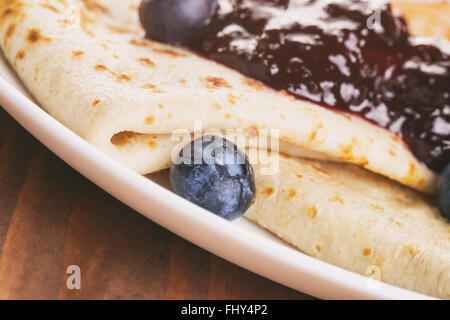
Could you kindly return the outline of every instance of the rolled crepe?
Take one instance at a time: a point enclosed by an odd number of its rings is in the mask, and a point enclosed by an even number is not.
[[[438,209],[430,203],[429,199],[414,191],[354,165],[300,159],[288,158],[280,157],[279,170],[276,175],[261,175],[255,165],[257,192],[255,202],[244,216],[272,232],[305,253],[309,255],[341,267],[378,280],[433,296],[446,299],[450,299],[450,225],[440,214]]]
[[[139,0],[49,0],[43,1],[21,0],[2,0],[0,4],[0,44],[6,56],[32,94],[47,112],[88,141],[124,164],[142,174],[167,168],[170,163],[170,151],[174,145],[169,136],[177,128],[193,129],[195,120],[202,120],[204,129],[262,128],[279,130],[284,153],[353,163],[423,192],[434,193],[436,188],[436,175],[416,158],[402,140],[392,133],[355,116],[330,110],[272,89],[245,77],[237,72],[185,50],[144,39],[137,12]],[[450,13],[450,6],[443,7]]]
[[[198,56],[186,50],[144,39],[137,15],[139,0],[44,0],[1,0],[0,5],[0,45],[7,59],[44,110],[92,144],[139,173],[144,174],[167,168],[170,164],[172,150],[177,142],[171,140],[172,131],[181,128],[193,130],[195,121],[201,120],[204,130],[241,128],[250,130],[279,129],[281,142],[280,151],[285,154],[351,163],[347,165],[301,159],[280,158],[280,170],[274,175],[262,176],[257,169],[257,197],[246,216],[312,256],[365,275],[368,267],[380,269],[381,280],[442,298],[449,298],[449,224],[440,217],[437,209],[419,194],[386,178],[432,195],[436,187],[436,175],[414,157],[402,140],[392,133],[355,116],[333,111],[271,89],[228,68]],[[441,8],[450,13],[450,5]],[[388,177],[383,178],[366,170]]]

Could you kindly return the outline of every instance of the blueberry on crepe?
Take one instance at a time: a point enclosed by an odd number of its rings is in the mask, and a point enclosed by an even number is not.
[[[204,136],[187,145],[181,150],[170,171],[170,181],[175,192],[186,199],[228,220],[234,220],[246,212],[255,197],[255,178],[253,170],[245,154],[229,141],[217,136]]]
[[[185,44],[192,40],[200,29],[201,29],[214,13],[218,4],[218,0],[144,0],[141,4],[139,10],[140,21],[147,33],[147,36],[155,40],[172,44]]]

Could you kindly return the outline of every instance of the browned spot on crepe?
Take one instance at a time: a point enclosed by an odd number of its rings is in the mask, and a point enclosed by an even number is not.
[[[355,162],[355,164],[360,166],[364,167],[368,166],[369,162],[369,161],[366,157],[362,157],[362,158]]]
[[[279,157],[285,159],[289,160],[293,158],[285,154],[279,154]]]
[[[268,187],[261,192],[261,193],[265,198],[270,197],[273,193],[274,195],[275,189],[273,187]]]
[[[144,40],[140,40],[132,39],[131,41],[130,39],[130,44],[135,45],[133,46],[143,47],[147,47],[151,45],[150,42]]]
[[[153,61],[148,58],[138,58],[138,61],[142,63],[144,65],[150,67],[154,67],[155,65],[155,63]]]
[[[234,96],[231,92],[228,96],[228,100],[231,104],[235,104],[238,97]]]
[[[262,82],[249,78],[245,78],[243,81],[243,82],[245,85],[250,86],[258,90],[261,90],[266,88],[266,87]]]
[[[61,12],[55,7],[54,6],[47,3],[41,3],[40,6],[47,9],[52,11],[56,13],[57,13]]]
[[[83,51],[78,50],[74,50],[72,53],[72,57],[74,58],[82,56],[84,53]]]
[[[364,248],[363,251],[363,255],[366,256],[370,256],[372,252],[372,250],[368,248]]]
[[[228,88],[232,88],[230,84],[224,79],[219,77],[207,77],[203,80],[205,80],[207,88],[209,89]]]
[[[110,12],[108,8],[100,4],[95,0],[82,0],[83,3],[86,9],[92,12],[97,12],[105,14],[109,14]]]
[[[113,75],[115,75],[118,81],[124,80],[127,81],[131,81],[131,77],[125,74],[119,74],[113,73]]]
[[[279,93],[286,97],[290,98],[292,100],[297,100],[297,98],[296,97],[285,90],[280,90]]]
[[[354,154],[354,150],[358,150],[358,149],[360,142],[358,139],[354,138],[353,137],[350,144],[343,144],[339,145],[340,151],[340,158],[346,161],[351,162],[360,166],[366,166],[370,163],[369,162],[367,157],[363,157],[357,158]]]
[[[290,189],[288,194],[288,198],[290,199],[294,198],[297,194],[297,190],[295,189]]]
[[[408,253],[412,256],[414,257],[415,256],[419,254],[420,254],[420,250],[415,249],[411,247],[410,246]]]
[[[3,19],[9,16],[13,15],[14,11],[14,9],[12,8],[8,8],[6,9],[2,12],[1,17]]]
[[[19,50],[16,55],[15,57],[15,61],[20,60],[22,60],[25,56],[25,52],[23,50]]]
[[[397,221],[392,218],[389,218],[390,221],[396,225],[400,227],[402,226],[402,223],[401,223]]]
[[[323,175],[330,176],[330,174],[325,170],[315,165],[310,166],[317,172]]]
[[[408,175],[410,176],[414,176],[416,170],[416,166],[413,162],[409,162],[409,166]]]
[[[92,106],[95,106],[99,104],[101,100],[99,99],[97,99],[92,102]]]
[[[354,145],[352,144],[348,144],[350,145],[340,145],[340,153],[342,158],[346,160],[352,160],[353,158],[353,151]]]
[[[352,117],[348,114],[343,112],[336,112],[337,114],[341,116],[350,121],[352,121]]]
[[[29,43],[34,44],[38,42],[43,41],[48,42],[52,39],[42,36],[41,31],[37,28],[33,28],[28,31],[26,38]]]
[[[329,199],[330,202],[338,202],[342,204],[344,204],[344,200],[340,197],[339,196],[335,196]]]
[[[186,54],[175,51],[176,50],[161,48],[154,48],[153,51],[157,53],[168,55],[174,57],[185,57],[186,55]]]
[[[92,37],[94,36],[93,32],[89,29],[89,25],[92,24],[94,24],[96,21],[87,14],[84,10],[80,10],[80,24],[81,28],[88,36]]]
[[[114,32],[121,33],[121,34],[132,33],[133,31],[127,28],[115,26],[113,25],[108,25],[108,29],[109,29]]]
[[[317,125],[313,131],[309,136],[309,141],[312,142],[316,141],[317,135],[319,131],[319,130],[323,128],[323,124],[321,123]]]
[[[150,148],[153,149],[157,148],[157,146],[158,146],[156,142],[152,141],[150,141],[147,143]]]
[[[375,204],[369,203],[369,206],[373,209],[377,211],[384,212],[384,208],[381,207]]]
[[[151,84],[144,84],[142,87],[142,88],[147,89],[155,89],[156,87],[155,85]]]
[[[102,64],[97,64],[94,68],[96,69],[94,70],[101,71],[106,71],[108,70],[106,66]]]
[[[314,219],[317,215],[317,208],[314,206],[308,209],[307,210],[307,215],[312,219]]]
[[[9,25],[5,33],[3,41],[4,45],[6,46],[9,39],[14,33],[16,30],[16,24],[13,23]]]
[[[39,68],[37,67],[36,66],[34,72],[34,76],[33,80],[36,81],[37,81],[39,72]]]
[[[131,81],[131,79],[128,75],[124,74],[120,74],[114,71],[108,69],[105,65],[101,64],[97,64],[94,68],[95,70],[100,71],[107,71],[116,78],[116,80],[120,82],[125,81]]]
[[[145,122],[147,125],[151,125],[155,120],[156,119],[152,116],[148,116],[145,118]]]
[[[24,6],[23,2],[15,0],[1,0],[0,3],[0,11],[3,11],[0,15],[0,25],[9,18],[20,16],[18,15],[21,14],[22,8]]]

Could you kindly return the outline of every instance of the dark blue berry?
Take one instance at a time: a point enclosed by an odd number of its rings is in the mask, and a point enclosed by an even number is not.
[[[233,220],[244,214],[254,200],[255,192],[255,179],[254,172],[245,154],[238,149],[234,144],[227,140],[217,136],[204,136],[185,146],[180,152],[171,167],[170,174],[170,181],[174,191],[179,195],[188,200],[228,220]]]
[[[449,220],[450,220],[450,163],[444,170],[441,175],[440,180],[437,199],[438,199],[438,204],[440,209],[443,216]]]
[[[148,37],[155,40],[172,44],[186,44],[193,40],[197,34],[201,29],[214,14],[218,5],[218,0],[143,0],[139,9],[139,15],[141,23],[146,31]]]

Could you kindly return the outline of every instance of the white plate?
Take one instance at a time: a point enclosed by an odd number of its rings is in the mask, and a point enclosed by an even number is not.
[[[233,263],[279,283],[316,297],[327,299],[426,299],[430,297],[382,283],[372,281],[367,278],[307,256],[258,227],[243,218],[230,222],[220,218],[185,200],[163,187],[165,180],[161,175],[151,175],[152,181],[130,170],[95,148],[51,117],[32,101],[23,86],[0,53],[0,103],[6,110],[13,117],[33,135],[72,167],[103,189],[138,212],[169,230],[205,249]]]

